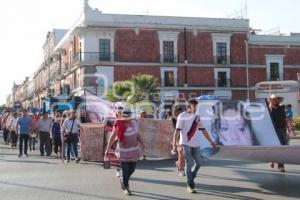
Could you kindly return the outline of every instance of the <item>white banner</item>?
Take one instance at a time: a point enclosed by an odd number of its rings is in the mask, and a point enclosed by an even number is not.
[[[99,97],[86,90],[85,91],[85,96],[84,94],[85,101],[85,105],[87,120],[88,122],[97,123],[102,122],[104,119],[111,118],[115,117],[114,108],[114,104]]]

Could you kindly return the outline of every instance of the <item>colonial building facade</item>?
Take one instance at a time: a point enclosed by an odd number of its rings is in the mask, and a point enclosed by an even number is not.
[[[133,74],[152,74],[158,79],[160,87],[160,100],[163,101],[179,97],[187,99],[196,96],[210,94],[235,99],[255,99],[255,84],[262,81],[276,80],[297,80],[300,72],[300,36],[296,34],[288,36],[280,36],[258,35],[251,31],[248,19],[225,19],[203,18],[175,17],[105,14],[90,7],[87,0],[85,0],[83,10],[79,19],[70,30],[55,30],[49,33],[44,48],[44,61],[34,75],[34,107],[41,107],[41,100],[50,95],[58,96],[65,95],[71,95],[80,96],[85,88],[101,96],[105,96],[105,92],[114,82],[130,79]]]

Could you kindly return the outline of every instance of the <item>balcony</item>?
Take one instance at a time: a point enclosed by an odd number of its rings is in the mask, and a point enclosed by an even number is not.
[[[178,55],[172,54],[171,54],[165,53],[167,54],[162,54],[161,57],[161,63],[178,63]]]
[[[114,61],[114,53],[110,53],[92,52],[80,52],[82,53],[77,53],[75,57],[75,62],[110,62]]]
[[[229,65],[230,63],[230,56],[214,56],[214,63],[218,65]]]

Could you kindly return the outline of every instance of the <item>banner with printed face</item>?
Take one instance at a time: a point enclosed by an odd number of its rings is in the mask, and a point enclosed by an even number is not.
[[[279,146],[280,142],[273,124],[268,107],[267,107],[266,103],[237,101],[204,100],[199,102],[197,110],[197,114],[199,114],[201,118],[201,124],[207,131],[215,143],[221,146]],[[201,141],[204,148],[210,146],[205,139]]]
[[[97,123],[101,122],[105,119],[108,118],[112,118],[115,116],[114,111],[114,104],[99,97],[93,94],[86,90],[85,91],[84,97],[85,101],[85,107],[87,119],[87,121],[93,123]]]

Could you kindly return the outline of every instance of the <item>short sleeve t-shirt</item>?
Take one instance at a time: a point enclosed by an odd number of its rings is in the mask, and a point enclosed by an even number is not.
[[[18,119],[18,123],[20,128],[20,134],[29,134],[32,121],[32,119],[28,117],[22,117]]]
[[[176,129],[179,129],[180,131],[180,138],[179,145],[185,145],[193,147],[200,147],[201,134],[202,132],[197,129],[196,133],[195,134],[191,139],[189,142],[187,134],[190,130],[193,123],[196,117],[200,117],[193,113],[184,112],[179,115],[177,120]]]

